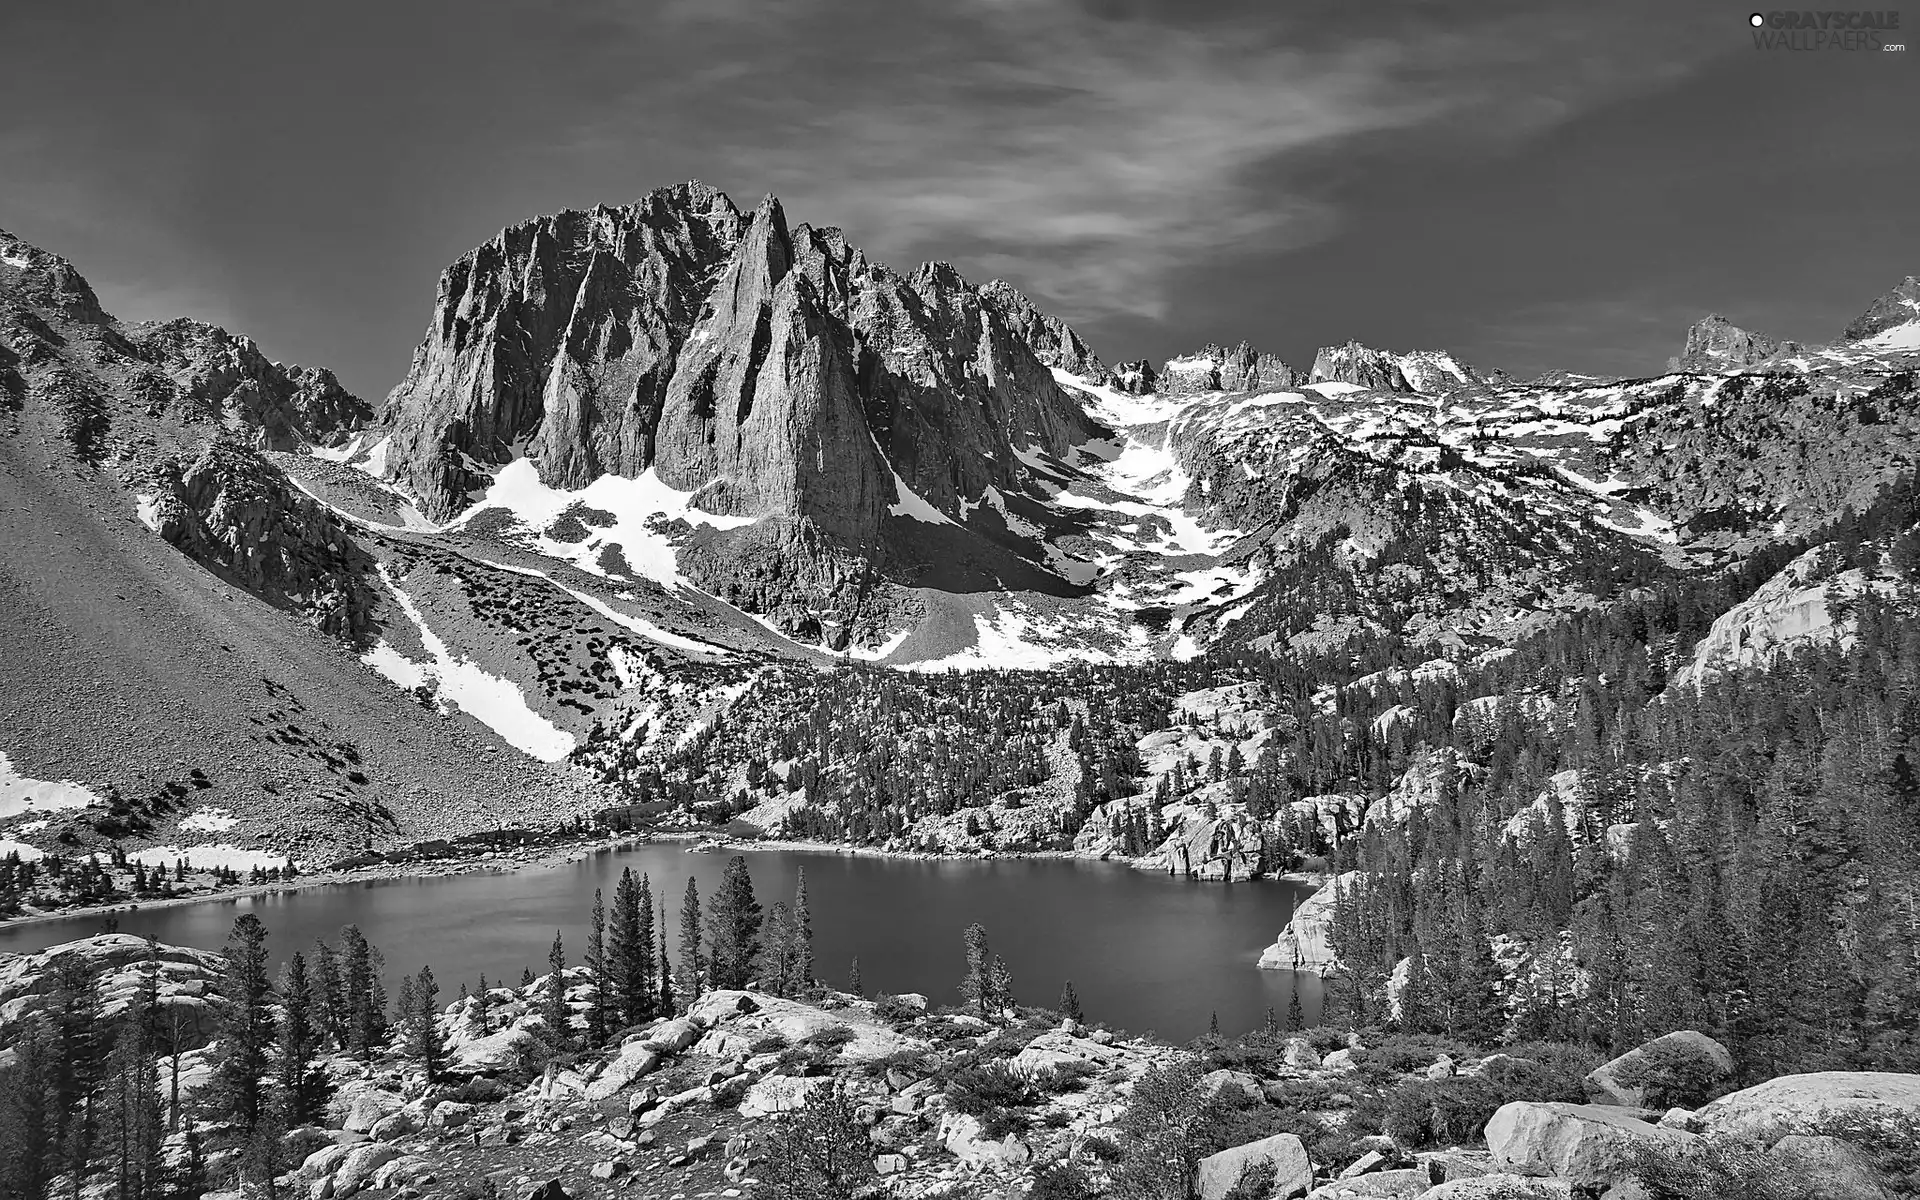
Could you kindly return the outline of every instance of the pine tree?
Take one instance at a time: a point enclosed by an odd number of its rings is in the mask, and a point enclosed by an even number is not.
[[[682,1001],[689,1004],[701,994],[704,969],[707,964],[702,951],[701,914],[700,898],[695,880],[689,876],[680,913],[679,954],[679,969],[675,982]]]
[[[216,1011],[218,1034],[214,1056],[212,1095],[216,1110],[244,1141],[266,1117],[268,1095],[263,1081],[269,1070],[275,1023],[270,1005],[271,985],[267,971],[266,928],[254,914],[243,914],[235,920],[227,940],[221,996]]]
[[[158,1200],[164,1173],[162,1154],[163,1126],[160,1105],[158,1058],[158,959],[151,939],[143,966],[141,983],[123,1015],[113,1050],[109,1057],[99,1105],[101,1113],[99,1139],[113,1173],[113,1194],[117,1200]]]
[[[437,1082],[444,1072],[447,1053],[445,1039],[438,1022],[439,1010],[437,1003],[439,988],[430,967],[425,964],[411,982],[411,1005],[403,1004],[402,1020],[406,1023],[405,1031],[406,1051],[420,1066],[429,1083]]]
[[[287,1106],[290,1123],[301,1125],[317,1123],[323,1116],[330,1089],[327,1073],[315,1061],[323,1046],[322,1034],[315,1019],[318,1004],[305,956],[295,951],[283,969],[280,986],[282,1005],[277,1064],[277,1078],[280,1095]]]
[[[50,1020],[53,1052],[62,1067],[52,1077],[49,1141],[59,1167],[78,1181],[84,1172],[93,1136],[94,1113],[89,1099],[103,1072],[105,1048],[101,1044],[100,1006],[97,985],[80,956],[66,954],[53,962],[53,989],[42,1010]]]
[[[1079,999],[1070,979],[1064,982],[1058,1005],[1059,1010],[1064,1018],[1080,1023],[1084,1018]]]
[[[337,955],[325,941],[316,940],[311,976],[313,1003],[313,1022],[324,1046],[329,1045],[343,1049],[347,1047],[347,1011]]]
[[[626,868],[617,883],[608,925],[608,961],[612,994],[609,1003],[616,1020],[622,1026],[637,1024],[652,1016],[656,999],[653,985],[652,906],[650,896],[638,886],[631,868]]]
[[[764,925],[764,940],[760,958],[760,986],[778,997],[791,995],[796,961],[796,932],[791,911],[784,902],[776,902],[769,912]]]
[[[848,990],[854,995],[864,997],[865,993],[858,955],[851,960],[848,978]]]
[[[490,1002],[490,991],[484,972],[479,975],[475,988],[465,1012],[463,1023],[463,1031],[469,1039],[483,1038],[491,1033],[489,1014]]]
[[[350,924],[342,928],[343,989],[346,1007],[347,1049],[363,1061],[370,1061],[387,1038],[385,997],[378,975],[378,955],[356,925]]]
[[[587,1044],[596,1048],[606,1042],[609,1029],[609,1008],[614,990],[608,964],[607,945],[607,914],[601,890],[596,888],[591,914],[585,962],[592,985],[587,1013]]]
[[[671,1015],[675,1010],[673,975],[668,949],[668,925],[666,904],[663,898],[658,909],[658,921],[656,929],[656,941],[659,957],[656,979],[659,990],[657,1013],[662,1016]]]
[[[969,926],[964,936],[968,969],[960,989],[965,998],[973,1001],[980,1016],[989,1019],[1000,1014],[1002,1010],[1013,1002],[1010,970],[1000,957],[991,953],[984,927],[976,923]]]
[[[1297,974],[1291,980],[1290,996],[1286,1020],[1286,1028],[1288,1032],[1299,1032],[1305,1030],[1305,1020],[1299,990]]]
[[[736,855],[729,860],[718,888],[708,902],[706,927],[710,978],[715,988],[738,989],[747,987],[760,947],[761,907],[755,898],[745,857]]]
[[[792,918],[795,941],[794,981],[796,994],[811,988],[816,984],[813,944],[813,932],[805,871],[802,867],[797,873],[797,884]]]
[[[33,1013],[16,1026],[11,1046],[13,1064],[0,1072],[0,1196],[25,1200],[45,1200],[58,1167],[56,1125],[61,1115],[56,1108],[57,1077],[67,1068],[57,1056],[56,1040],[48,1019]]]
[[[563,1050],[571,1046],[570,1013],[566,997],[567,988],[566,959],[561,932],[557,929],[548,957],[549,972],[548,983],[543,999],[542,1012],[550,1044]]]

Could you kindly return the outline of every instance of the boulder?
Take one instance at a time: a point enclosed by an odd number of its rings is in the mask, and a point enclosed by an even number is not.
[[[314,1151],[304,1159],[296,1173],[302,1180],[315,1181],[327,1178],[334,1174],[354,1147],[350,1144],[337,1144]]]
[[[1714,1100],[1695,1114],[1703,1132],[1730,1135],[1767,1145],[1793,1134],[1822,1134],[1837,1126],[1902,1121],[1920,1124],[1920,1075],[1883,1072],[1820,1072],[1779,1077]]]
[[[1594,1069],[1583,1080],[1587,1096],[1595,1103],[1636,1108],[1702,1102],[1733,1077],[1734,1063],[1731,1054],[1717,1041],[1698,1031],[1682,1030],[1660,1036]]]
[[[1443,1055],[1425,1070],[1425,1076],[1430,1080],[1441,1080],[1450,1078],[1457,1074],[1457,1065],[1451,1056]]]
[[[345,1200],[371,1184],[375,1173],[389,1162],[401,1156],[400,1152],[390,1145],[374,1142],[355,1146],[343,1160],[333,1177],[333,1193],[337,1200]]]
[[[1837,1137],[1793,1134],[1783,1138],[1770,1149],[1769,1156],[1779,1162],[1782,1176],[1794,1180],[1803,1200],[1891,1200],[1892,1194],[1864,1152]]]
[[[832,1081],[824,1077],[797,1077],[781,1075],[770,1075],[755,1082],[748,1087],[739,1105],[739,1111],[742,1116],[750,1119],[763,1117],[778,1113],[794,1111],[804,1106],[813,1092]]]
[[[464,1126],[472,1116],[473,1108],[471,1104],[445,1099],[433,1107],[428,1119],[429,1128],[444,1130],[454,1129]]]
[[[1287,1066],[1302,1070],[1310,1070],[1320,1068],[1323,1061],[1322,1057],[1305,1037],[1294,1037],[1288,1039],[1283,1056],[1283,1060]]]
[[[368,1133],[383,1119],[404,1107],[403,1099],[370,1080],[350,1080],[340,1085],[329,1103],[329,1117],[342,1128],[356,1133]]]
[[[410,1105],[389,1114],[374,1123],[367,1131],[370,1138],[377,1141],[394,1141],[418,1132],[424,1127],[425,1122],[418,1110]]]
[[[1265,1094],[1258,1080],[1250,1074],[1227,1070],[1215,1070],[1204,1075],[1199,1082],[1199,1088],[1209,1100],[1241,1107],[1265,1103]]]
[[[1010,1070],[1026,1078],[1072,1063],[1085,1063],[1104,1069],[1126,1064],[1139,1058],[1139,1053],[1126,1047],[1113,1045],[1052,1030],[1028,1042],[1009,1062]]]
[[[1292,1196],[1312,1186],[1313,1168],[1303,1144],[1295,1134],[1283,1133],[1213,1154],[1200,1162],[1197,1180],[1198,1193],[1202,1200],[1223,1200],[1238,1182],[1243,1171],[1251,1164],[1271,1163],[1275,1169],[1276,1183],[1274,1195],[1282,1197]]]
[[[1486,1138],[1495,1162],[1504,1170],[1523,1175],[1556,1177],[1586,1188],[1601,1189],[1627,1177],[1629,1163],[1645,1145],[1661,1145],[1681,1150],[1697,1142],[1694,1135],[1661,1127],[1640,1118],[1636,1111],[1611,1106],[1524,1102],[1504,1104],[1486,1125]]]
[[[1432,1188],[1432,1180],[1426,1168],[1408,1168],[1371,1173],[1351,1178],[1338,1179],[1314,1189],[1307,1194],[1306,1200],[1400,1200],[1425,1194]]]
[[[449,1057],[449,1068],[455,1072],[471,1074],[490,1074],[511,1071],[528,1061],[539,1047],[539,1038],[532,1030],[522,1027],[511,1027],[489,1035],[460,1042],[453,1047]]]
[[[1322,1068],[1327,1071],[1340,1072],[1349,1072],[1357,1069],[1353,1051],[1349,1049],[1340,1049],[1327,1054],[1322,1061]]]
[[[945,1149],[970,1167],[1011,1166],[1025,1163],[1031,1156],[1031,1149],[1016,1136],[1011,1134],[998,1141],[985,1137],[979,1120],[967,1114],[948,1113],[942,1116],[937,1132],[938,1140]]]
[[[661,1053],[678,1053],[693,1045],[701,1037],[702,1027],[686,1017],[664,1021],[646,1033],[644,1040],[645,1046]]]
[[[623,1045],[618,1055],[610,1061],[600,1075],[588,1084],[583,1098],[596,1103],[610,1098],[657,1068],[662,1058],[661,1052],[652,1046],[642,1043],[630,1043]]]
[[[1573,1185],[1563,1180],[1534,1178],[1511,1174],[1490,1174],[1454,1181],[1443,1182],[1421,1195],[1421,1200],[1575,1200]]]
[[[881,1176],[895,1175],[904,1172],[909,1164],[909,1160],[903,1155],[890,1153],[877,1156],[875,1160],[875,1169],[877,1174]]]

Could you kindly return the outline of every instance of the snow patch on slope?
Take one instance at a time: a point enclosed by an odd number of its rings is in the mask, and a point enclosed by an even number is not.
[[[8,819],[32,812],[48,812],[81,808],[104,801],[100,796],[81,784],[71,781],[57,782],[37,779],[26,775],[14,768],[5,752],[0,750],[0,819]]]
[[[416,664],[383,641],[361,658],[363,662],[404,687],[421,686],[430,682],[437,685],[437,699],[467,712],[521,751],[548,763],[564,759],[575,747],[575,737],[534,710],[516,685],[509,680],[487,673],[469,659],[456,659],[445,643],[430,629],[415,602],[393,580],[384,563],[377,569],[382,581],[415,627],[433,662]]]
[[[675,520],[724,530],[752,524],[756,518],[711,514],[692,505],[693,494],[668,487],[651,468],[635,479],[609,474],[576,491],[559,490],[543,484],[533,462],[521,458],[500,469],[480,502],[449,524],[448,529],[460,528],[490,509],[504,509],[532,532],[528,547],[545,556],[570,563],[592,575],[609,576],[597,561],[602,547],[616,545],[634,572],[672,589],[689,586],[677,568],[677,555],[669,527]],[[547,536],[546,529],[575,505],[610,514],[615,519],[611,526],[595,527],[595,535],[578,543],[564,543]]]

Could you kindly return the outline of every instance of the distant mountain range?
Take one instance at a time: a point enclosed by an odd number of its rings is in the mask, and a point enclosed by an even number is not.
[[[232,811],[231,838],[323,859],[363,845],[588,808],[619,799],[566,762],[590,744],[641,759],[683,745],[729,711],[769,668],[855,660],[917,670],[1125,664],[1220,653],[1317,653],[1386,638],[1438,657],[1480,655],[1559,619],[1663,582],[1717,573],[1813,528],[1912,468],[1920,424],[1920,282],[1908,276],[1822,348],[1775,341],[1711,316],[1689,330],[1668,374],[1625,381],[1559,374],[1522,382],[1438,350],[1393,353],[1350,341],[1298,368],[1246,344],[1108,366],[1077,333],[999,280],[975,286],[944,262],[897,275],[828,228],[791,224],[772,196],[747,213],[713,188],[688,182],[620,207],[565,212],[514,225],[447,268],[407,376],[378,407],[346,392],[328,371],[270,363],[250,340],[197,322],[117,323],[66,260],[0,234],[0,607],[16,637],[0,653],[5,751],[19,796],[43,781],[79,780],[131,838],[173,837],[186,800]],[[68,821],[31,806],[0,807],[0,843],[43,845]]]

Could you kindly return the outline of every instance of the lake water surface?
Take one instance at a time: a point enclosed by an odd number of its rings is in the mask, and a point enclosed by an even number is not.
[[[1295,975],[1256,969],[1257,959],[1313,887],[1289,881],[1199,883],[1107,863],[1067,860],[928,861],[807,851],[766,851],[746,855],[762,908],[792,897],[798,872],[805,869],[815,934],[816,972],[829,983],[844,987],[851,958],[858,955],[866,991],[923,992],[936,1004],[956,1004],[964,968],[962,931],[976,920],[987,929],[993,950],[1008,961],[1019,1001],[1051,1007],[1070,978],[1090,1019],[1179,1041],[1198,1036],[1216,1012],[1223,1033],[1241,1032],[1260,1025],[1269,1006],[1284,1020]],[[679,843],[651,843],[560,865],[512,871],[339,884],[117,914],[120,930],[190,947],[219,948],[236,915],[251,911],[267,925],[275,962],[355,922],[384,954],[392,977],[430,963],[447,1001],[480,974],[516,983],[524,966],[541,975],[556,928],[563,933],[570,962],[579,962],[594,891],[611,892],[623,867],[650,875],[657,903],[664,897],[676,939],[680,900],[689,874],[708,896],[731,852],[689,853]],[[29,951],[99,932],[103,917],[95,915],[0,928],[0,951]],[[1297,981],[1307,1018],[1318,1016],[1320,980],[1303,974]]]

